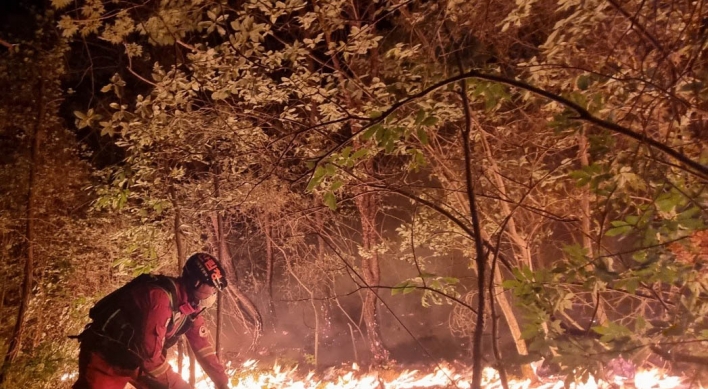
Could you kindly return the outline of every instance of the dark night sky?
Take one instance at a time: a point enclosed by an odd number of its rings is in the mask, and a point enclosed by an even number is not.
[[[74,118],[73,114],[74,110],[85,111],[91,106],[97,104],[94,86],[105,84],[112,74],[118,71],[115,62],[115,53],[111,52],[107,55],[99,55],[104,53],[99,49],[105,49],[105,45],[94,47],[95,51],[90,54],[99,54],[94,60],[104,71],[87,73],[86,70],[90,65],[82,44],[77,51],[72,42],[72,52],[66,56],[67,73],[62,81],[64,88],[71,88],[76,92],[72,95],[65,95],[59,114],[71,129],[76,131],[77,138],[95,152],[90,160],[99,167],[115,163],[122,159],[122,155],[114,146],[110,139],[100,136],[99,132],[90,129],[76,130],[72,125]],[[0,0],[0,39],[10,44],[16,44],[31,41],[37,28],[37,15],[43,15],[46,7],[50,7],[50,0]],[[0,45],[0,55],[7,55],[7,45]],[[101,58],[108,58],[112,61],[106,64],[99,62]],[[57,23],[52,20],[51,24]],[[112,49],[109,44],[108,49]]]
[[[42,0],[0,0],[0,37],[10,43],[14,43],[21,40],[30,38],[35,25],[35,20],[31,12],[33,10],[40,10],[45,2]]]

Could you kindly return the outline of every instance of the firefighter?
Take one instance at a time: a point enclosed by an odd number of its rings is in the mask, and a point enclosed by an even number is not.
[[[215,302],[217,292],[224,290],[227,286],[224,269],[216,258],[206,253],[196,253],[188,258],[179,278],[148,274],[143,274],[99,301],[88,313],[92,321],[78,338],[80,342],[79,365],[79,376],[72,389],[123,389],[128,382],[139,389],[193,389],[171,367],[166,360],[166,351],[176,343],[181,335],[185,335],[200,365],[218,389],[229,389],[228,379],[224,367],[218,358],[203,317],[201,313]]]

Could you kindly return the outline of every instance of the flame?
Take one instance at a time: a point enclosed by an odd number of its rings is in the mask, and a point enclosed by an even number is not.
[[[60,378],[60,379],[62,382],[71,381],[75,380],[78,376],[78,372],[72,372],[70,373],[64,373]]]
[[[356,363],[347,369],[333,368],[319,374],[312,372],[304,373],[296,367],[285,367],[277,363],[270,369],[259,369],[257,360],[247,360],[237,367],[228,366],[228,372],[232,379],[232,389],[257,389],[268,388],[291,389],[406,389],[429,388],[452,388],[471,389],[472,377],[471,369],[457,369],[445,364],[438,365],[429,372],[417,370],[404,370],[397,372],[361,372]],[[590,377],[586,382],[570,383],[570,389],[598,389],[632,387],[639,389],[670,389],[685,388],[686,384],[681,377],[669,375],[657,368],[638,371],[633,379],[618,376],[606,381]],[[533,382],[529,380],[509,380],[509,389],[560,389],[564,387],[563,377],[551,377]],[[503,389],[496,369],[487,366],[482,372],[482,386],[486,389]],[[197,365],[195,369],[197,381],[196,389],[212,389],[213,386],[202,369]],[[189,371],[188,360],[182,370],[184,379],[188,381]],[[169,362],[176,369],[176,363],[174,359]]]

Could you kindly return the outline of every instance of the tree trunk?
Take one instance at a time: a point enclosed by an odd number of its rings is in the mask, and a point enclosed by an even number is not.
[[[495,298],[507,324],[519,355],[528,355],[528,350],[525,342],[521,336],[521,330],[511,304],[508,299],[501,286],[501,269],[497,267],[494,274],[495,280],[499,277],[498,285],[495,285]],[[434,165],[439,172],[438,176],[445,187],[450,188],[455,187],[452,183],[454,174],[447,165],[443,162],[443,157],[439,150],[434,147],[434,141],[427,146],[428,154],[438,162]],[[464,199],[461,193],[453,191],[454,200],[457,205],[456,209],[464,209]],[[530,365],[522,365],[522,372],[525,378],[532,378],[534,375]],[[484,230],[480,230],[481,235],[484,240],[490,241],[490,237]]]
[[[377,211],[377,200],[374,194],[361,194],[355,198],[355,204],[360,216],[362,239],[362,246],[365,253],[361,259],[362,276],[367,287],[364,291],[364,299],[362,307],[362,314],[367,332],[369,347],[373,359],[375,363],[382,363],[388,359],[388,352],[383,345],[381,338],[379,324],[377,316],[377,296],[375,290],[371,288],[380,284],[380,272],[378,255],[375,251],[378,240],[375,225],[375,219]]]
[[[523,264],[532,269],[534,268],[529,239],[521,235],[516,226],[516,221],[512,210],[506,201],[499,201],[502,212],[501,216],[508,219],[505,230],[499,232],[507,234],[512,244],[514,256],[519,264]],[[495,275],[493,275],[495,282],[495,297],[504,316],[515,343],[516,348],[519,355],[528,355],[528,350],[525,342],[521,337],[521,331],[515,316],[511,305],[501,285],[503,279],[500,268],[496,267]],[[501,197],[511,200],[509,196],[499,167],[493,154],[484,129],[479,129],[480,137],[486,156],[491,168],[491,173]],[[535,376],[530,365],[526,364],[522,366],[522,373],[525,378],[534,378]],[[489,237],[483,235],[483,238],[489,240]]]
[[[590,191],[588,186],[581,187],[581,223],[582,243],[588,257],[594,259],[594,255],[591,236],[591,226]],[[600,324],[604,324],[608,321],[606,312],[602,303],[602,299],[600,295],[595,293],[591,293],[593,306],[595,307],[595,314],[586,328],[593,326],[592,320],[596,319]],[[579,148],[578,155],[580,162],[582,168],[589,166],[589,159],[587,138],[585,132],[585,125],[582,130],[578,135],[578,144]]]
[[[181,227],[181,210],[174,186],[170,185],[169,190],[170,198],[175,212],[174,219],[173,232],[175,237],[175,241],[177,260],[177,274],[181,274],[184,263],[186,258],[185,257]],[[180,338],[178,342],[177,369],[180,376],[182,375],[184,360],[184,355],[185,349],[184,338]],[[188,352],[190,367],[194,362],[194,353]]]
[[[525,341],[521,335],[521,330],[510,303],[502,286],[503,279],[500,267],[496,266],[494,273],[494,294],[495,300],[502,312],[515,344],[518,354],[522,356],[528,355],[528,349]],[[536,378],[533,370],[529,364],[525,364],[521,366],[523,377],[529,379]]]
[[[491,268],[492,278],[489,283],[490,303],[490,314],[492,322],[492,343],[496,366],[499,373],[500,380],[503,389],[509,389],[507,372],[502,360],[502,356],[498,341],[499,332],[498,331],[498,322],[499,317],[496,311],[496,305],[494,297],[498,293],[500,282],[497,281],[498,277],[498,258],[495,256],[492,261]]]
[[[226,259],[226,243],[224,235],[223,221],[220,209],[215,210],[215,237],[217,245],[217,255],[221,263],[228,262],[229,271],[235,275],[235,270],[233,270],[233,264],[230,255]],[[215,342],[216,357],[221,358],[222,340],[221,336],[222,332],[223,312],[223,302],[222,293],[219,293],[217,299],[216,329]],[[218,163],[216,163],[213,179],[214,187],[214,198],[218,200],[220,197],[220,184],[219,180],[220,176],[220,172],[218,167]]]
[[[485,304],[485,288],[486,256],[483,247],[479,217],[476,206],[476,197],[474,189],[474,184],[471,165],[472,160],[471,155],[470,135],[472,124],[472,119],[467,94],[467,89],[465,80],[461,80],[460,85],[463,107],[465,118],[465,123],[461,133],[464,156],[465,180],[467,197],[474,235],[475,248],[476,254],[475,262],[477,269],[478,282],[477,285],[478,299],[477,318],[475,325],[473,340],[473,352],[472,356],[473,362],[472,373],[473,371],[472,389],[481,389],[482,371],[482,338],[484,326]]]
[[[315,222],[315,232],[317,235],[317,254],[315,267],[321,269],[325,268],[324,260],[325,256],[325,243],[322,234],[324,231],[324,224],[321,211],[314,214]],[[331,330],[332,326],[332,321],[330,315],[330,305],[324,300],[319,303],[322,314],[323,327],[322,331],[328,334]],[[318,108],[318,103],[313,99],[309,99],[308,120],[308,126],[316,126],[320,119]],[[315,63],[312,57],[308,55],[307,62],[307,66],[309,71],[314,74],[316,71]],[[319,288],[322,295],[328,294],[326,282],[322,282]],[[307,30],[305,34],[307,39],[312,39],[311,31]],[[316,332],[315,336],[317,340],[320,332]],[[315,315],[319,314],[316,310]],[[313,299],[313,305],[315,304]]]
[[[272,236],[270,216],[265,211],[262,215],[263,221],[262,229],[266,238],[265,242],[266,250],[266,292],[267,290],[269,308],[271,316],[275,316],[275,310],[273,304],[273,299],[272,290],[274,262]]]
[[[40,149],[43,132],[42,120],[45,112],[44,93],[44,81],[40,78],[37,87],[37,116],[30,136],[31,142],[29,179],[27,195],[27,207],[26,212],[27,222],[26,226],[27,252],[24,269],[24,276],[22,285],[20,303],[14,328],[10,337],[7,351],[0,374],[0,384],[4,383],[7,372],[19,353],[24,329],[24,321],[32,289],[34,265],[35,223],[35,210],[38,185],[37,172],[40,162]]]
[[[315,299],[315,294],[312,288],[307,286],[298,276],[292,267],[289,257],[283,248],[276,246],[279,249],[283,256],[286,268],[291,275],[305,291],[309,294],[311,307],[312,306],[315,325],[314,332],[314,342],[313,346],[314,350],[314,365],[317,369],[319,358],[319,344],[320,324],[320,320]]]
[[[216,249],[219,254],[219,259],[224,267],[229,284],[228,288],[222,292],[227,294],[243,320],[244,325],[252,330],[253,337],[252,342],[252,348],[260,335],[262,327],[262,317],[256,306],[240,289],[238,285],[238,276],[234,267],[230,250],[225,238],[227,234],[220,225],[224,224],[218,212],[212,212],[208,217],[213,231],[209,236],[212,246]],[[224,237],[219,238],[219,230]]]
[[[533,270],[534,266],[531,251],[530,239],[524,236],[517,230],[515,217],[508,201],[499,201],[499,205],[502,211],[502,216],[508,219],[504,233],[508,236],[513,245],[514,257],[521,263]],[[480,139],[484,147],[485,153],[491,167],[491,173],[500,195],[508,200],[512,200],[508,194],[501,172],[487,140],[486,133],[483,129],[480,129]]]
[[[327,266],[325,263],[326,248],[323,236],[324,228],[323,214],[319,212],[314,215],[315,219],[315,225],[317,237],[317,253],[315,267],[319,270],[326,272]],[[332,330],[331,303],[324,299],[319,304],[323,319],[322,330],[326,337],[332,335]],[[334,288],[333,284],[322,282],[318,287],[320,294],[324,296],[330,296],[334,294],[328,287]]]
[[[367,338],[374,363],[381,363],[387,360],[390,352],[383,346],[377,315],[377,302],[378,298],[376,292],[369,287],[378,285],[380,281],[379,257],[373,250],[378,242],[378,237],[375,227],[375,219],[378,209],[376,196],[372,194],[359,194],[355,198],[355,203],[361,224],[362,246],[367,254],[361,258],[362,278],[368,287],[363,291],[364,297],[362,308],[362,315],[367,331]],[[332,55],[331,60],[342,88],[345,92],[347,106],[353,110],[357,108],[357,103],[348,90],[346,85],[346,73],[337,55]],[[373,78],[377,74],[378,66],[378,52],[375,47],[369,54],[371,65],[368,70],[368,74]],[[358,2],[352,2],[351,15],[350,20],[355,21],[351,24],[360,28],[362,18],[359,17]],[[371,22],[375,17],[373,8],[367,8],[364,16]],[[373,172],[373,163],[370,159],[363,168],[366,172]],[[324,37],[328,45],[332,43],[331,31],[325,31]],[[352,132],[356,133],[360,128],[360,124],[356,122],[351,122]],[[349,63],[347,67],[356,73],[354,64]],[[324,15],[320,15],[320,20],[325,27]],[[354,150],[359,147],[358,141],[354,140]],[[368,188],[364,187],[361,191],[365,192]]]

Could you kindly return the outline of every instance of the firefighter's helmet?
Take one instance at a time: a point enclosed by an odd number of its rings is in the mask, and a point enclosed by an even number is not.
[[[195,289],[204,284],[215,287],[219,291],[224,290],[227,286],[226,273],[217,258],[207,253],[195,253],[188,258],[183,268],[182,277],[185,282],[190,289]]]

